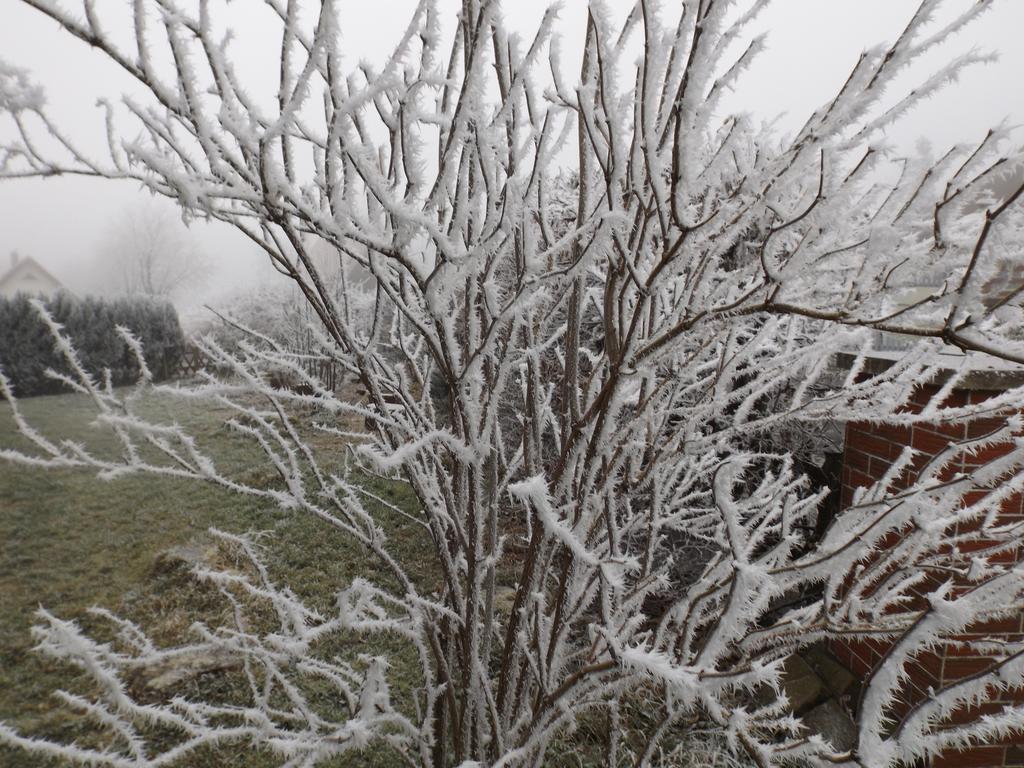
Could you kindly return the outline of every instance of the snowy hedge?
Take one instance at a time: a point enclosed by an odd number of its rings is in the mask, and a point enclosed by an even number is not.
[[[102,299],[90,297],[79,299],[66,293],[44,300],[47,308],[75,344],[85,369],[96,372],[109,371],[113,385],[127,384],[137,380],[139,372],[134,356],[116,329],[119,325],[126,328],[142,343],[147,364],[155,379],[164,379],[174,375],[180,362],[185,343],[176,310],[170,302],[141,298]],[[54,346],[53,337],[27,295],[19,294],[12,298],[0,298],[0,368],[10,381],[16,395],[23,396],[60,392],[66,388],[63,383],[47,374],[47,369],[67,374],[67,364]]]

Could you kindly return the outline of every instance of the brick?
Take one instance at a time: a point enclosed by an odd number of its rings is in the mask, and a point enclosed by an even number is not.
[[[936,477],[937,481],[944,482],[952,479],[955,477],[964,473],[964,469],[959,459],[955,459],[951,461],[948,461],[940,467]]]
[[[869,672],[874,669],[875,663],[873,655],[870,650],[858,645],[849,648],[853,659],[854,665],[858,668]]]
[[[987,514],[985,510],[972,510],[969,515],[959,520],[956,524],[952,535],[963,536],[970,534],[975,534],[982,531]]]
[[[980,746],[961,751],[954,751],[946,752],[932,761],[932,768],[995,768],[1004,766],[1004,762],[1006,750],[1005,746]]]
[[[920,405],[925,405],[930,404],[943,407],[958,407],[966,405],[970,396],[970,392],[962,389],[955,389],[946,395],[945,399],[940,402],[933,402],[939,391],[939,387],[932,385],[921,385],[915,392],[912,398],[912,403]]]
[[[957,548],[960,553],[965,554],[983,553],[984,557],[992,564],[1011,565],[1021,562],[1022,556],[1020,547],[992,551],[988,551],[999,544],[991,540],[980,539],[963,541],[958,542]]]
[[[849,485],[854,488],[859,487],[868,487],[874,484],[875,480],[868,475],[850,468]]]
[[[966,436],[967,429],[965,421],[956,421],[954,422],[938,422],[919,425],[922,427],[941,437],[945,438],[950,442],[956,441],[957,442],[962,441]]]
[[[986,657],[953,657],[946,655],[943,665],[942,683],[947,684],[985,671],[993,666],[993,659]]]
[[[1024,555],[1020,546],[1015,548],[1005,550],[992,555],[987,556],[987,560],[992,564],[1007,565],[1014,565],[1024,560]]]
[[[911,437],[911,427],[907,425],[879,424],[877,425],[865,425],[865,431],[876,436],[898,445],[909,445]]]
[[[870,456],[870,470],[869,474],[875,479],[879,479],[885,475],[889,470],[892,465],[893,461],[875,456]]]
[[[986,490],[978,490],[976,491],[972,491],[965,493],[962,497],[962,503],[965,508],[971,506],[980,502],[989,495],[990,491]]]
[[[910,402],[916,405],[924,405],[928,404],[938,391],[938,387],[931,385],[919,385],[913,392]]]
[[[1024,703],[1024,687],[1013,687],[1002,692],[993,697],[997,703],[1012,704],[1020,705]],[[1024,734],[1022,734],[1021,744],[1024,745]]]
[[[942,648],[941,655],[946,659],[954,658],[977,659],[982,659],[989,662],[993,662],[995,660],[985,653],[963,644],[964,638],[958,635],[949,638],[950,642],[947,642]]]
[[[865,433],[857,433],[855,437],[850,438],[847,445],[859,451],[891,461],[897,458],[903,450],[904,445],[892,442],[886,439]]]
[[[919,425],[915,425],[912,432],[912,438],[911,445],[916,449],[930,456],[936,455],[948,446],[951,441],[948,437],[937,433],[930,429]]]
[[[1004,711],[1006,705],[998,702],[987,701],[979,704],[966,705],[959,708],[950,715],[948,722],[963,724],[971,723],[983,716],[998,714]]]
[[[939,687],[939,681],[936,675],[923,664],[915,664],[907,666],[907,671],[908,677],[914,688],[922,695],[914,698],[915,703],[925,696],[930,688],[934,689]]]
[[[889,549],[897,544],[902,537],[903,534],[899,531],[890,531],[882,535],[877,544],[879,549]],[[877,556],[873,556],[870,560],[877,560]]]
[[[865,638],[863,641],[864,646],[872,652],[876,660],[880,660],[892,647],[894,643],[890,640],[873,638]]]
[[[849,467],[867,475],[872,475],[871,466],[871,458],[866,454],[857,450],[848,448],[845,455],[844,460],[845,466]]]
[[[975,468],[983,466],[999,458],[1003,457],[1013,449],[1013,445],[1006,443],[998,444],[979,449],[972,453],[964,454],[963,459],[965,466]]]
[[[851,658],[851,670],[857,674],[863,676],[871,672],[880,660],[883,654],[891,645],[891,641],[874,641],[862,638],[852,638],[843,642]]]
[[[969,394],[969,400],[970,404],[975,404],[982,403],[993,397],[1002,394],[1002,391],[998,390],[992,390],[974,389]]]
[[[959,552],[965,554],[972,554],[987,551],[997,543],[987,539],[970,539],[968,540],[961,540],[956,543],[956,547]],[[958,534],[963,535],[969,534],[975,531],[980,525],[976,520],[969,523],[965,522],[958,525]]]
[[[871,436],[875,434],[876,425],[865,422],[848,422],[845,431],[844,444],[847,445],[855,444],[859,438],[866,436]]]
[[[960,389],[954,389],[942,403],[943,406],[948,407],[959,407],[967,405],[971,396],[971,391]]]
[[[1000,512],[997,518],[998,522],[1004,524],[1012,522],[1019,522],[1021,517],[1024,517],[1024,496],[1018,493],[1011,496],[1004,500],[1000,507]]]
[[[917,476],[916,470],[913,472],[905,470],[897,476],[889,487],[891,493],[898,493],[908,488],[916,482]]]
[[[987,435],[1003,427],[1006,423],[1006,419],[995,417],[997,418],[983,418],[977,419],[967,422],[966,427],[966,437],[969,439],[977,439]]]
[[[897,408],[897,412],[901,413],[918,414],[924,409],[924,402],[914,402],[913,400]]]
[[[1024,611],[1018,616],[975,623],[969,626],[965,635],[971,636],[980,635],[1009,635],[1016,634],[1024,630]]]
[[[942,673],[943,656],[937,653],[928,651],[918,654],[915,659],[913,667],[920,670],[922,675],[926,675],[931,680],[931,684],[937,687]]]

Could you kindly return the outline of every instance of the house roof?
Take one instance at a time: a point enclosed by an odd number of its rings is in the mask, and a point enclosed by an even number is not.
[[[51,281],[62,288],[63,284],[35,259],[30,256],[23,256],[4,273],[0,277],[0,290],[15,280],[22,274],[30,269],[35,272],[41,273],[43,277]]]

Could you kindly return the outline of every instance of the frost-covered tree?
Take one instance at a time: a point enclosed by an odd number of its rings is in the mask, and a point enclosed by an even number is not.
[[[294,282],[277,279],[275,275],[255,285],[233,290],[210,305],[219,316],[212,322],[213,334],[222,342],[230,346],[236,339],[249,337],[253,331],[266,336],[293,352],[307,351],[319,354],[320,350],[315,340],[318,323],[312,308]],[[357,265],[340,261],[333,246],[328,249],[311,249],[310,258],[321,277],[325,289],[335,300],[349,306],[348,321],[364,333],[368,333],[373,322],[375,298],[374,282],[371,275]]]
[[[4,453],[6,460],[53,467],[93,467],[105,478],[151,471],[217,484],[323,520],[366,548],[382,568],[340,588],[332,611],[316,611],[269,577],[250,541],[235,541],[256,563],[248,570],[204,574],[237,600],[238,627],[205,631],[200,643],[244,658],[252,698],[243,706],[180,697],[164,704],[134,700],[124,682],[134,668],[184,651],[156,647],[138,627],[120,621],[120,642],[102,645],[48,613],[37,630],[43,650],[87,669],[99,686],[96,698],[65,697],[111,732],[110,749],[38,742],[0,725],[0,740],[85,765],[186,765],[193,750],[242,741],[300,767],[376,743],[421,766],[534,766],[581,721],[605,723],[607,765],[646,764],[688,729],[713,725],[759,762],[904,766],[941,749],[1004,737],[1024,723],[1024,709],[1012,706],[967,725],[945,726],[955,708],[1024,682],[1024,647],[986,644],[994,669],[943,689],[904,716],[892,715],[916,656],[975,622],[1008,616],[1022,606],[1024,572],[1003,555],[1021,542],[1021,527],[997,516],[1000,502],[1023,487],[1024,446],[974,475],[942,473],[943,461],[1013,438],[1021,420],[952,447],[904,484],[910,449],[815,541],[807,534],[826,489],[809,486],[779,435],[832,420],[955,421],[1021,407],[1019,388],[974,406],[940,407],[957,373],[922,411],[905,407],[919,384],[936,374],[935,353],[952,344],[976,360],[1024,365],[1020,284],[989,290],[1021,247],[1020,185],[992,200],[989,181],[1022,165],[1001,129],[930,161],[899,159],[881,143],[884,130],[982,56],[957,57],[901,97],[896,78],[992,5],[980,0],[944,27],[933,23],[939,0],[924,0],[893,43],[865,50],[838,92],[784,139],[742,114],[719,115],[723,97],[757,58],[760,38],[726,58],[767,3],[700,0],[662,7],[641,0],[620,18],[593,3],[578,71],[562,71],[553,11],[526,40],[509,33],[496,2],[463,0],[453,35],[442,33],[441,3],[422,0],[383,68],[342,69],[339,35],[345,22],[336,5],[267,0],[280,22],[279,76],[272,105],[248,92],[235,69],[219,1],[137,0],[104,10],[90,0],[76,13],[51,0],[24,0],[117,63],[152,95],[123,105],[143,130],[119,133],[112,117],[107,158],[90,158],[49,119],[43,94],[18,69],[0,68],[0,106],[20,134],[0,154],[3,177],[72,173],[138,181],[192,215],[225,221],[251,239],[301,292],[318,319],[318,344],[366,389],[368,406],[339,399],[307,376],[312,397],[272,388],[265,367],[300,366],[273,338],[255,338],[232,357],[210,342],[207,353],[236,376],[200,389],[237,407],[235,427],[258,442],[279,481],[266,486],[228,475],[181,429],[133,416],[132,397],[99,387],[61,340],[78,378],[125,447],[119,460],[46,439],[17,417],[35,453]],[[782,661],[801,646],[840,635],[890,638],[892,650],[865,685],[855,749],[841,754],[802,729],[776,695]],[[402,477],[420,502],[413,523],[433,544],[439,589],[425,592],[393,548],[353,469]],[[372,323],[328,288],[310,251],[325,246],[372,277]],[[411,704],[392,698],[381,636],[403,640],[418,662],[419,687]],[[883,374],[865,373],[881,330],[916,341]],[[671,556],[681,537],[700,542],[705,558],[680,576]],[[627,711],[639,699],[657,722],[640,739],[625,738]],[[264,634],[241,618],[254,602],[271,606],[281,626]],[[366,654],[338,660],[320,653],[328,637],[349,637]],[[303,439],[306,402],[318,403],[316,444]],[[350,475],[325,464],[347,445],[355,461]],[[350,414],[368,418],[368,437],[337,426]],[[179,740],[150,741],[153,725]],[[240,381],[261,399],[239,396]]]
[[[148,296],[166,299],[180,299],[189,290],[201,285],[208,272],[208,262],[195,239],[170,211],[149,204],[127,209],[106,231],[97,254],[96,263],[110,283],[108,291],[119,294]]]

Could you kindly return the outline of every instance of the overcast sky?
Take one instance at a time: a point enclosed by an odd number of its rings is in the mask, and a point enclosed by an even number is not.
[[[777,0],[759,24],[768,34],[768,50],[725,107],[752,112],[768,119],[783,114],[782,129],[795,127],[839,87],[862,49],[895,38],[919,0]],[[96,281],[96,260],[113,222],[147,195],[131,183],[59,178],[55,179],[0,182],[0,273],[7,267],[7,254],[15,250],[35,257],[75,290],[86,290]],[[989,126],[1007,117],[1014,124],[1024,123],[1024,0],[1003,0],[955,42],[936,52],[926,67],[973,48],[998,52],[1000,61],[968,72],[957,85],[923,105],[889,137],[898,144],[909,148],[924,135],[939,149],[951,143],[978,140]],[[95,105],[99,95],[115,98],[134,87],[119,69],[19,0],[0,0],[0,59],[30,69],[46,90],[51,111],[67,131],[89,146],[97,146],[103,132],[103,114]],[[340,0],[348,59],[382,60],[414,4],[413,0]],[[276,79],[271,20],[259,0],[235,0],[239,70],[255,82]],[[193,225],[202,247],[224,266],[211,276],[211,290],[264,272],[261,258],[246,242],[222,225]],[[567,58],[579,54],[586,0],[564,0],[560,23]],[[544,0],[504,0],[505,15],[512,25],[527,30],[549,4]],[[128,14],[129,0],[96,0],[101,13]],[[948,0],[946,13],[970,6],[975,0]],[[623,16],[634,0],[607,0]],[[665,0],[663,7],[675,17],[679,0]],[[449,22],[454,19],[459,2],[450,0]],[[908,72],[907,84],[926,72]],[[62,0],[68,8],[78,0]]]

